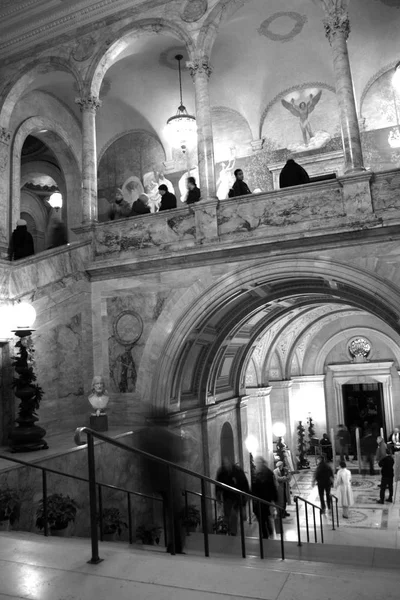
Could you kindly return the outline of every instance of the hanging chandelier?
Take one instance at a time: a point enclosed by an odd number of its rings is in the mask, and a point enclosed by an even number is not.
[[[167,122],[168,133],[171,137],[174,146],[179,146],[184,154],[188,146],[193,144],[196,138],[197,129],[195,116],[189,114],[186,108],[183,104],[182,93],[181,66],[181,60],[183,59],[183,55],[179,54],[174,57],[178,62],[179,81],[180,93],[180,104],[175,115],[169,118]]]

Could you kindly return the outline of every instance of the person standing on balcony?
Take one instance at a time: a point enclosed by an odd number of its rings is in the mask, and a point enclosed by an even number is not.
[[[199,188],[197,187],[195,178],[193,177],[188,177],[187,180],[187,184],[188,194],[187,192],[185,203],[189,205],[192,204],[199,202],[201,197],[201,193]]]
[[[386,456],[379,461],[379,465],[381,468],[381,477],[380,494],[380,498],[377,502],[384,505],[385,493],[387,487],[389,491],[389,497],[386,502],[393,502],[393,490],[394,468],[394,459],[392,455],[390,450],[386,450]]]
[[[281,189],[293,186],[301,185],[305,184],[310,183],[310,178],[308,174],[305,169],[291,158],[290,157],[287,161],[280,174],[280,187]]]
[[[228,535],[237,536],[238,518],[239,510],[243,510],[246,504],[246,498],[240,496],[236,493],[216,486],[216,495],[217,501],[223,502],[224,519],[228,530]],[[216,480],[219,482],[247,493],[250,491],[249,485],[245,474],[241,467],[233,464],[231,460],[225,456],[222,461],[222,464],[217,473]]]
[[[250,195],[252,193],[247,185],[244,181],[244,174],[241,169],[237,169],[234,171],[235,181],[231,189],[229,190],[228,195],[229,198],[246,195]]]
[[[256,457],[255,462],[255,475],[252,487],[252,494],[260,499],[265,500],[271,503],[276,503],[278,499],[278,494],[277,487],[273,472],[268,466],[264,458],[260,457]],[[253,511],[257,519],[261,520],[262,538],[267,538],[274,534],[273,521],[273,514],[271,510],[276,510],[271,506],[253,501]]]
[[[130,216],[140,216],[144,214],[150,214],[151,211],[149,205],[149,199],[147,194],[143,193],[144,194],[140,194],[139,198],[133,203],[132,208],[130,212]]]
[[[12,232],[9,250],[9,259],[12,261],[21,259],[35,254],[34,247],[33,238],[27,229],[27,222],[23,219],[18,219],[16,229]]]
[[[131,205],[124,199],[122,190],[119,188],[117,188],[115,198],[115,202],[111,204],[109,212],[109,216],[110,220],[115,220],[128,217],[130,216],[131,209]]]
[[[351,487],[351,474],[350,470],[346,468],[346,462],[341,460],[340,465],[336,478],[336,492],[338,499],[339,504],[343,510],[343,518],[349,518],[349,507],[354,505],[354,500],[353,493]]]
[[[177,201],[176,197],[173,193],[169,192],[167,185],[162,184],[157,188],[161,196],[161,201],[159,211],[169,210],[177,207]]]
[[[317,485],[320,499],[320,503],[322,511],[322,515],[326,513],[326,505],[329,511],[331,507],[331,489],[333,484],[334,478],[334,474],[332,468],[326,463],[325,458],[321,456],[319,460],[319,463],[313,476],[313,488],[316,483]],[[325,501],[325,495],[326,497],[326,504]]]

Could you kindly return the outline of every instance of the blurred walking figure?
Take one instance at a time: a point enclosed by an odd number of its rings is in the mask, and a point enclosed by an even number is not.
[[[68,244],[67,230],[65,226],[62,222],[58,222],[53,225],[50,233],[49,240],[49,244],[48,249],[54,248]]]
[[[232,491],[226,490],[217,486],[216,489],[216,499],[223,502],[224,519],[228,529],[228,534],[233,536],[237,535],[238,519],[239,510],[242,510],[246,505],[247,501],[245,497],[241,497]],[[222,464],[217,473],[216,480],[219,482],[247,493],[250,491],[249,485],[245,474],[241,467],[233,464],[231,460],[225,456],[222,460]]]
[[[282,461],[278,461],[276,464],[276,468],[274,471],[274,476],[276,480],[278,488],[278,502],[279,506],[283,508],[282,517],[286,517],[291,515],[286,511],[287,504],[291,504],[290,495],[290,487],[289,482],[291,477],[289,472]]]
[[[327,433],[324,433],[323,436],[320,441],[321,450],[326,457],[327,462],[331,462],[333,458],[333,455],[332,444],[329,438]]]
[[[9,259],[12,261],[21,259],[30,256],[34,254],[34,245],[32,236],[27,229],[27,222],[23,219],[18,219],[16,229],[12,233],[9,249]]]
[[[334,474],[332,468],[328,465],[323,457],[320,456],[319,463],[313,476],[313,486],[317,483],[322,513],[325,514],[327,505],[328,511],[329,511],[331,507],[331,490],[334,480]],[[326,504],[325,501],[325,495],[326,497]]]
[[[381,470],[380,500],[377,502],[384,505],[385,493],[387,487],[389,491],[389,496],[386,502],[393,502],[393,490],[394,468],[394,459],[392,455],[390,450],[386,450],[387,454],[384,458],[380,460],[379,465],[381,468]]]
[[[340,468],[338,471],[336,478],[336,494],[338,498],[339,505],[343,508],[343,518],[349,518],[349,507],[354,505],[354,500],[353,493],[351,487],[351,472],[346,467],[345,461],[340,461]]]
[[[377,449],[377,438],[373,435],[371,429],[367,429],[365,436],[360,441],[361,452],[363,459],[369,467],[369,474],[374,476],[374,462]]]
[[[350,435],[347,429],[343,424],[339,424],[338,429],[337,438],[339,446],[340,454],[340,461],[344,461],[345,457],[349,462],[349,455]]]
[[[252,494],[260,499],[265,500],[271,503],[276,503],[278,499],[278,494],[276,482],[273,472],[268,466],[264,458],[260,457],[256,457],[255,462],[255,468],[256,468],[254,480],[252,486]],[[257,519],[261,521],[262,535],[264,539],[274,534],[273,520],[274,514],[274,510],[272,506],[267,505],[253,501],[253,511],[256,515]]]
[[[378,446],[376,452],[375,459],[378,463],[387,456],[387,445],[383,437],[379,435],[377,438],[377,444]]]

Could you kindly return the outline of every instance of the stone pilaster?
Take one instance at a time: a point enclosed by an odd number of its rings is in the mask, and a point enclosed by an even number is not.
[[[273,450],[272,427],[271,404],[270,394],[271,394],[271,387],[265,388],[247,388],[247,435],[256,437],[258,444],[258,449],[257,454],[263,456],[268,462],[271,468],[273,464]]]
[[[82,114],[82,185],[81,189],[82,217],[83,224],[89,224],[97,221],[98,208],[97,203],[97,164],[96,141],[96,115],[97,109],[101,106],[101,102],[97,96],[89,95],[83,98],[76,98],[75,102],[79,104]]]
[[[6,257],[9,243],[10,223],[10,152],[11,132],[4,127],[0,127],[0,257]]]
[[[326,35],[332,48],[336,88],[336,92],[340,110],[342,133],[345,157],[345,173],[350,173],[364,171],[360,132],[355,100],[354,96],[352,76],[347,45],[347,40],[350,33],[350,24],[348,14],[342,3],[334,0],[325,0],[324,5],[327,16],[323,21]]]
[[[215,170],[212,126],[212,122],[209,92],[209,80],[212,70],[207,58],[205,57],[187,63],[195,86],[196,118],[197,126],[198,161],[199,175],[199,185],[203,199],[216,199],[216,193]]]

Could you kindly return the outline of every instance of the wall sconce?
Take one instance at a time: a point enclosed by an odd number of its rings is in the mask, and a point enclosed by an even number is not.
[[[49,197],[48,202],[50,206],[58,212],[59,209],[62,208],[63,203],[63,199],[61,193],[57,192],[55,192]]]

